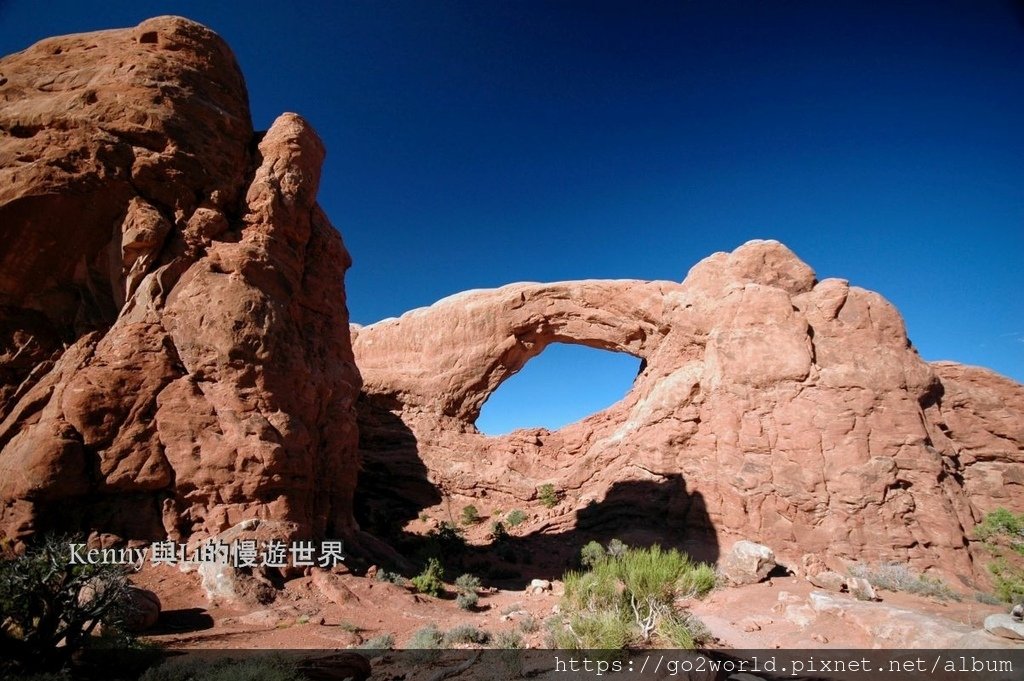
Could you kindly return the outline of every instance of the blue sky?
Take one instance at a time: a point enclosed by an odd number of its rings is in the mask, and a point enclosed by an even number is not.
[[[0,52],[9,54],[49,35],[136,24],[149,15],[178,13],[210,25],[231,43],[246,74],[256,127],[265,127],[282,111],[297,111],[311,120],[329,147],[320,199],[356,260],[346,282],[352,319],[365,324],[461,291],[513,282],[595,278],[682,279],[690,265],[714,251],[732,249],[751,238],[775,238],[787,244],[823,277],[838,276],[883,294],[901,309],[914,343],[924,357],[980,364],[1024,382],[1024,9],[1012,0],[801,1],[681,0],[674,2],[338,2],[330,3],[88,2],[0,0]],[[579,359],[581,375],[606,379],[584,392],[605,405],[620,397],[636,365],[610,360]],[[530,366],[505,387],[527,380],[515,404],[570,383],[564,375],[526,380]],[[583,407],[578,393],[555,400],[549,411],[553,424],[566,418],[558,404]]]

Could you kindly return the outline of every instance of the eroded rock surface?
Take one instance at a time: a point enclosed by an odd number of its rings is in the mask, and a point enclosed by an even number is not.
[[[357,469],[354,405],[360,382],[351,354],[343,276],[351,261],[343,243],[315,202],[325,148],[306,121],[284,113],[265,134],[253,134],[243,78],[227,45],[213,32],[185,19],[161,16],[129,29],[52,38],[0,60],[0,533],[19,540],[38,530],[102,531],[126,538],[181,540],[209,536],[252,516],[284,521],[302,536],[352,533],[351,497]]]
[[[794,565],[802,554],[909,562],[921,570],[939,566],[951,574],[980,576],[966,538],[982,513],[996,505],[1019,506],[1024,495],[1014,492],[1024,471],[1024,387],[988,372],[949,364],[929,365],[912,349],[900,313],[879,295],[835,278],[817,282],[813,271],[780,243],[760,240],[698,262],[683,282],[593,281],[514,285],[459,294],[424,308],[353,331],[354,352],[365,383],[358,413],[366,475],[359,494],[372,518],[375,499],[388,498],[392,514],[406,504],[404,519],[431,505],[451,502],[503,508],[537,506],[537,486],[550,482],[562,495],[560,504],[527,528],[556,534],[610,520],[621,528],[655,526],[667,534],[703,533],[720,545],[741,537],[765,543]],[[554,432],[532,428],[497,437],[484,436],[473,426],[482,405],[498,385],[555,341],[632,354],[643,361],[630,393],[610,408]]]

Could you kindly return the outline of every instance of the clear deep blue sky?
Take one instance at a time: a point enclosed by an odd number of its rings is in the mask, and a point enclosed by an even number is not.
[[[329,149],[320,197],[356,260],[346,282],[352,320],[367,324],[462,290],[525,280],[596,278],[680,279],[698,259],[755,238],[775,238],[787,244],[823,277],[838,276],[883,294],[903,312],[913,342],[926,359],[950,359],[986,366],[1024,382],[1024,9],[1012,0],[801,1],[679,0],[675,2],[323,2],[90,2],[0,0],[0,53],[13,52],[49,35],[137,24],[149,15],[177,13],[210,25],[233,45],[248,82],[256,127],[264,128],[282,111],[297,111],[313,122]],[[527,379],[533,363],[503,389],[525,380],[500,417],[519,417],[540,392],[553,397],[541,414],[558,423],[566,406],[589,412],[622,396],[636,364],[580,358],[580,375],[607,379],[568,398],[552,392],[574,383],[556,370],[547,383]]]

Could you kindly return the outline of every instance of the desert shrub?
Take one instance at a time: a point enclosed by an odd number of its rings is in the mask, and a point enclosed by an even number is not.
[[[457,578],[454,584],[458,591],[465,591],[474,592],[480,588],[481,584],[480,579],[474,575],[466,573]]]
[[[998,508],[984,516],[982,521],[975,529],[975,537],[981,540],[986,550],[993,556],[994,560],[987,567],[993,578],[996,596],[999,600],[1012,602],[1024,598],[1024,563],[1021,559],[1024,554],[1024,514],[1016,515],[1004,508]]]
[[[411,638],[408,644],[407,648],[426,650],[440,649],[444,646],[445,640],[444,635],[435,625],[431,624],[416,631]]]
[[[517,628],[521,633],[532,633],[537,631],[540,625],[536,618],[531,614],[526,614],[523,618],[518,621]]]
[[[891,562],[875,566],[855,565],[849,569],[850,576],[864,578],[874,587],[894,592],[905,592],[945,600],[961,600],[961,595],[954,591],[940,579],[927,577],[913,571],[905,565]]]
[[[663,619],[658,628],[658,635],[667,644],[665,647],[680,649],[694,649],[707,643],[711,638],[709,630],[699,619],[689,613],[674,613]]]
[[[583,567],[588,568],[592,567],[605,558],[606,554],[604,547],[597,541],[591,541],[582,547],[580,554],[580,562]]]
[[[509,535],[503,522],[499,521],[493,521],[490,528],[491,539],[495,542],[501,542],[507,540]]]
[[[338,625],[339,628],[349,633],[357,634],[363,631],[361,627],[351,622],[347,621],[341,621]]]
[[[685,570],[677,583],[677,593],[684,597],[702,597],[715,588],[718,576],[714,566],[704,563],[698,563],[693,565],[691,569]]]
[[[489,633],[472,625],[459,625],[448,632],[444,634],[443,641],[446,646],[462,644],[487,644],[491,638]]]
[[[463,574],[455,581],[455,585],[457,593],[456,599],[456,603],[458,607],[464,610],[469,610],[476,606],[479,600],[477,591],[480,587],[480,582],[479,578],[471,574]]]
[[[139,677],[140,681],[303,681],[307,678],[300,673],[295,662],[276,655],[240,660],[228,658],[218,660],[200,659],[169,660],[149,669]]]
[[[357,646],[358,649],[377,650],[389,650],[394,647],[395,641],[393,634],[389,633],[371,638]]]
[[[505,521],[509,527],[516,527],[526,521],[527,517],[523,511],[516,509],[514,509],[505,516]]]
[[[479,602],[479,595],[473,592],[461,592],[456,595],[456,604],[458,608],[469,611],[476,607]]]
[[[616,538],[614,538],[608,542],[606,549],[607,556],[618,557],[624,554],[629,548],[627,544]]]
[[[587,612],[577,613],[571,616],[568,623],[560,632],[555,634],[555,640],[557,647],[569,650],[621,650],[633,639],[633,628],[622,612],[614,610],[602,610],[597,612]]]
[[[525,646],[522,637],[519,633],[513,630],[500,631],[494,638],[493,643],[494,647],[499,649],[512,650],[521,649]]]
[[[982,522],[975,529],[975,536],[982,541],[988,541],[1000,535],[1015,538],[1024,538],[1024,514],[1016,515],[1005,508],[1001,507],[984,516]]]
[[[468,505],[463,507],[461,513],[460,519],[464,525],[471,525],[479,522],[480,518],[478,510],[474,505]]]
[[[124,566],[107,564],[71,564],[71,540],[65,537],[51,537],[19,556],[8,554],[0,556],[0,670],[13,667],[29,671],[57,670],[63,667],[74,653],[89,643],[92,632],[101,622],[107,639],[115,638],[126,643],[131,639],[124,630],[123,623],[133,603]]]
[[[558,504],[559,496],[553,484],[547,483],[538,487],[538,498],[542,505],[548,508],[552,508]]]
[[[396,584],[400,586],[404,586],[408,583],[407,579],[398,573],[385,570],[379,570],[376,575],[376,580],[378,581],[392,583]]]
[[[666,551],[657,546],[644,549],[627,549],[616,557],[606,556],[593,563],[588,571],[569,571],[563,578],[565,591],[562,604],[567,619],[553,630],[552,643],[555,647],[573,649],[619,648],[635,638],[647,642],[656,631],[663,638],[675,637],[686,642],[680,627],[689,621],[675,611],[674,600],[681,596],[697,596],[705,594],[714,586],[715,574],[711,565],[695,564],[685,555],[674,549]]]
[[[421,593],[437,597],[442,593],[444,588],[443,579],[443,568],[438,560],[434,558],[429,558],[423,571],[418,575],[410,580],[414,588]]]
[[[1004,602],[1017,602],[1024,599],[1024,568],[1012,565],[1004,558],[998,558],[987,566],[993,576],[996,596]]]

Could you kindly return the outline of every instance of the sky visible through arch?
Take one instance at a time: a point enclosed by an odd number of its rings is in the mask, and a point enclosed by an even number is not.
[[[596,278],[681,279],[698,259],[756,238],[780,239],[824,277],[839,276],[888,297],[904,315],[912,341],[927,360],[948,359],[985,366],[1024,382],[1024,8],[1015,0],[798,1],[678,0],[671,2],[508,1],[160,2],[147,0],[96,2],[0,0],[0,53],[8,54],[50,35],[133,25],[152,15],[180,14],[209,25],[231,44],[246,76],[256,127],[265,129],[280,111],[298,111],[312,122],[329,148],[319,199],[355,257],[346,282],[352,320],[364,324],[430,303],[454,292],[515,282]],[[540,393],[568,383],[555,372],[529,389]],[[610,366],[599,358],[582,373],[600,378]],[[617,386],[607,388],[607,405],[622,395]],[[588,393],[605,391],[599,379]]]

